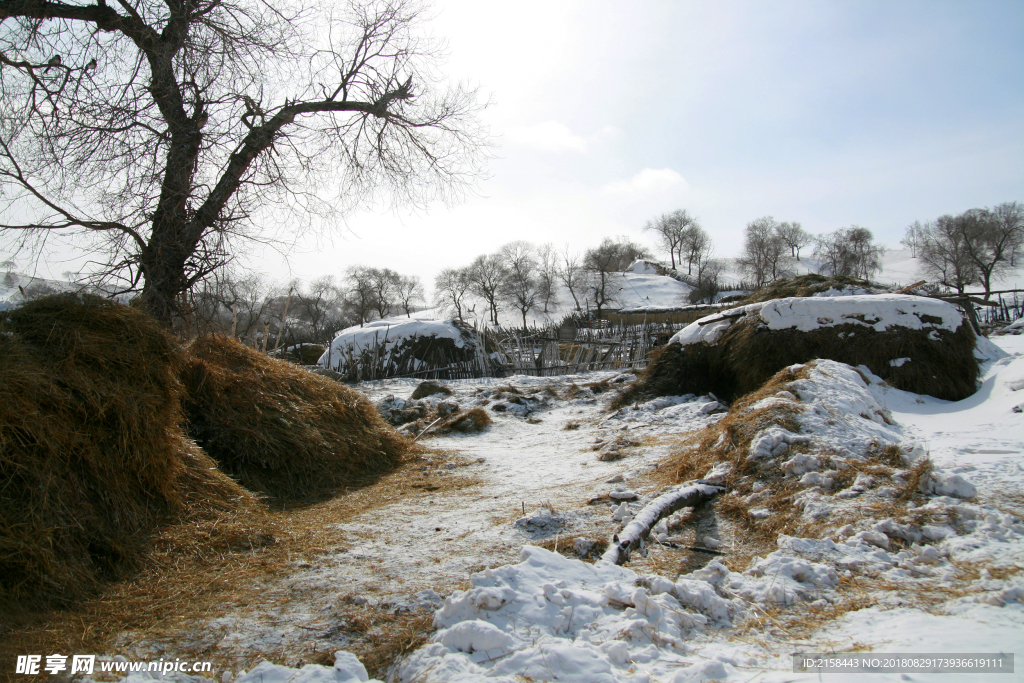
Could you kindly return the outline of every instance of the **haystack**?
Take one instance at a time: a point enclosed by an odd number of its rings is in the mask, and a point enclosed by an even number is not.
[[[408,449],[410,442],[387,425],[367,399],[354,390],[289,363],[271,359],[228,338],[216,336],[199,338],[190,345],[181,376],[188,392],[183,402],[190,435],[217,461],[221,469],[238,479],[245,487],[277,496],[292,498],[314,495],[357,483],[358,479],[394,468]]]
[[[835,529],[874,510],[891,516],[894,503],[912,498],[924,492],[931,465],[922,450],[903,443],[903,435],[882,403],[874,395],[858,370],[834,361],[820,360],[784,367],[756,391],[737,399],[724,417],[700,430],[684,435],[658,472],[671,483],[701,479],[727,488],[715,502],[716,511],[758,536],[743,541],[775,545],[780,533],[805,536],[814,525],[825,524]]]
[[[620,404],[661,395],[702,394],[710,393],[729,401],[757,389],[776,372],[790,365],[818,358],[834,360],[854,366],[864,365],[896,388],[949,400],[960,400],[976,392],[979,366],[974,354],[975,334],[954,306],[934,299],[892,294],[829,297],[785,298],[751,304],[700,319],[676,334],[654,359],[640,380],[617,400]]]
[[[405,318],[372,321],[361,326],[347,328],[339,333],[319,360],[319,365],[339,373],[351,382],[397,376],[422,375],[435,370],[435,377],[448,379],[460,376],[457,367],[464,371],[470,366],[485,372],[490,366],[486,338],[471,326],[461,321]]]
[[[156,321],[134,309],[96,297],[65,294],[31,301],[0,316],[0,503],[0,599],[77,599],[102,579],[113,578],[136,566],[148,539],[157,528],[185,512],[201,514],[255,503],[247,492],[215,469],[215,465],[180,429],[178,370],[182,360],[181,349]]]
[[[873,294],[891,291],[869,281],[842,275],[828,276],[815,273],[807,274],[777,280],[743,299],[743,303],[754,303],[789,297],[827,296]]]

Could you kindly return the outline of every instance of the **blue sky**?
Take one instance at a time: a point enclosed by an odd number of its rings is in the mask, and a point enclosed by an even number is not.
[[[654,244],[643,223],[663,212],[685,207],[713,236],[720,257],[737,255],[746,222],[765,215],[800,223],[814,234],[853,224],[869,227],[881,242],[896,247],[907,223],[976,207],[1024,199],[1024,2],[725,1],[705,2],[520,1],[438,0],[426,29],[448,41],[447,75],[479,86],[493,103],[483,114],[496,146],[488,174],[462,204],[421,209],[362,211],[338,221],[333,235],[300,241],[286,262],[278,252],[251,250],[240,262],[277,278],[339,275],[350,265],[387,266],[431,280],[442,267],[462,265],[514,238],[586,250],[606,236],[623,235]]]
[[[448,40],[450,56],[444,69],[453,77],[478,84],[494,101],[484,115],[497,145],[489,176],[462,205],[415,212],[363,212],[346,220],[351,234],[315,245],[315,253],[292,253],[293,273],[338,273],[348,264],[385,265],[429,279],[442,267],[459,265],[514,238],[586,249],[610,234],[651,241],[641,230],[646,219],[682,207],[697,215],[715,240],[719,256],[736,255],[746,222],[764,215],[798,221],[814,234],[857,223],[872,230],[880,241],[896,247],[907,223],[973,207],[1024,199],[1024,2],[521,2],[504,4],[449,0],[437,3],[430,30]],[[277,273],[274,255],[259,263]]]

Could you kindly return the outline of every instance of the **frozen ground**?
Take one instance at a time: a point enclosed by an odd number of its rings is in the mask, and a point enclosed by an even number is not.
[[[660,565],[638,557],[624,568],[573,559],[612,533],[659,490],[647,475],[671,448],[669,435],[701,428],[722,418],[724,408],[710,397],[668,397],[612,413],[603,385],[630,381],[613,373],[568,377],[449,382],[455,402],[488,409],[495,422],[482,434],[427,438],[442,453],[421,466],[440,476],[473,476],[474,486],[426,491],[334,523],[344,547],[296,568],[286,579],[289,600],[277,610],[215,614],[169,642],[134,644],[136,656],[173,654],[191,639],[222,658],[254,652],[283,653],[253,670],[225,675],[239,683],[361,680],[359,669],[344,656],[335,670],[315,665],[290,670],[287,653],[314,634],[341,651],[349,645],[336,623],[339,603],[354,601],[434,613],[434,638],[390,673],[396,680],[423,683],[430,681],[761,681],[870,680],[875,681],[1024,680],[1018,661],[1016,674],[881,673],[861,675],[792,672],[792,652],[1010,653],[1019,648],[1024,627],[1024,523],[1024,425],[1017,407],[1024,403],[1024,335],[993,338],[1007,355],[991,352],[979,394],[957,404],[897,391],[835,363],[821,365],[767,402],[790,402],[804,409],[799,436],[768,429],[751,445],[751,457],[773,457],[804,437],[829,456],[789,458],[783,466],[800,481],[803,515],[826,516],[825,532],[808,538],[779,536],[778,549],[727,569],[732,546],[723,527],[715,539],[676,528],[676,541],[721,547],[722,557],[706,555],[702,567],[688,574],[670,570],[673,548],[656,548]],[[925,504],[891,512],[917,515],[917,524],[857,513],[860,507],[892,495],[892,488],[862,478],[837,493],[824,483],[873,440],[900,444],[907,462],[929,452],[937,468],[922,484],[932,494]],[[373,401],[410,395],[416,383],[400,379],[363,386]]]

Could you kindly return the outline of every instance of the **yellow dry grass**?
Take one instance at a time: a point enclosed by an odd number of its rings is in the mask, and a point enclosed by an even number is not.
[[[163,529],[141,561],[142,569],[128,579],[111,583],[81,604],[10,615],[0,650],[0,662],[26,652],[93,652],[130,655],[130,644],[151,641],[178,642],[178,635],[219,616],[272,610],[304,596],[267,588],[287,577],[298,566],[315,563],[320,556],[345,549],[345,542],[340,540],[336,525],[410,497],[469,492],[478,480],[453,472],[438,474],[436,454],[425,450],[394,471],[376,478],[359,480],[342,496],[310,505],[261,513],[224,512],[218,518],[185,522]],[[339,617],[353,624],[350,647],[377,676],[396,658],[426,637],[430,624],[418,613],[393,614],[370,605],[339,605]],[[212,660],[217,671],[252,665],[264,658],[301,663],[328,663],[330,652],[318,650],[317,640],[311,639],[302,649],[284,652],[259,650],[228,655],[181,647],[173,653],[175,657]]]
[[[303,498],[340,489],[361,476],[383,472],[395,466],[410,446],[410,441],[385,423],[371,403],[360,392],[286,362],[272,359],[224,336],[207,336],[191,342],[181,374],[186,390],[182,402],[190,433],[222,469],[250,489],[285,498]]]
[[[141,554],[159,528],[180,519],[202,523],[238,509],[259,512],[260,505],[251,495],[217,470],[213,462],[180,431],[179,400],[182,390],[177,374],[183,358],[179,345],[156,321],[132,308],[92,296],[62,295],[35,300],[0,316],[0,605],[17,612],[19,603],[77,601],[104,582],[126,576],[138,568]]]

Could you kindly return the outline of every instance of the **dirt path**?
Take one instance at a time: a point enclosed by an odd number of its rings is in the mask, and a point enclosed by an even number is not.
[[[512,378],[532,409],[528,414],[494,410],[495,394],[510,382],[490,379],[449,383],[461,408],[483,405],[495,422],[478,434],[424,438],[427,453],[371,484],[317,504],[272,513],[268,521],[242,519],[252,537],[272,539],[256,546],[195,544],[194,558],[170,553],[151,570],[108,588],[96,599],[69,612],[49,614],[13,632],[10,646],[20,651],[73,651],[142,660],[177,658],[214,662],[217,677],[251,667],[263,659],[295,667],[305,663],[332,664],[335,650],[348,649],[360,657],[374,677],[384,677],[390,662],[424,642],[431,632],[433,612],[453,590],[467,588],[470,573],[518,561],[523,544],[533,543],[570,553],[575,537],[606,541],[617,527],[607,495],[615,487],[650,489],[649,471],[667,452],[671,434],[698,428],[709,421],[698,400],[652,414],[610,419],[608,387],[585,388],[613,374],[592,374],[584,377]],[[398,380],[362,387],[375,403],[390,394],[407,398],[418,383]],[[637,569],[674,572],[681,560],[667,551],[647,559],[633,558]],[[601,461],[597,449],[624,442],[620,459]],[[179,534],[188,538],[208,531],[185,528]],[[603,496],[607,500],[591,505],[589,500]]]
[[[253,572],[224,580],[223,599],[210,601],[201,617],[177,620],[177,626],[122,632],[112,648],[135,658],[191,656],[213,659],[222,668],[236,671],[264,658],[294,666],[306,662],[329,662],[332,651],[348,648],[362,657],[371,670],[379,670],[397,653],[420,642],[430,628],[430,616],[443,597],[464,586],[470,573],[518,560],[522,544],[554,539],[570,544],[573,537],[607,538],[613,527],[608,505],[587,505],[587,501],[612,489],[606,480],[623,473],[626,485],[663,455],[665,448],[633,448],[624,459],[602,463],[593,449],[595,442],[625,436],[638,441],[650,425],[602,423],[608,412],[606,396],[572,390],[573,380],[590,383],[601,377],[522,379],[517,383],[525,393],[537,390],[537,410],[528,416],[489,411],[495,422],[480,434],[428,438],[424,442],[433,452],[372,486],[290,516],[288,524],[310,527],[316,542],[295,543],[283,569],[263,576]],[[480,392],[501,386],[495,379],[452,384],[455,400],[465,407],[479,401]],[[388,394],[407,397],[416,383],[395,381],[364,388],[374,402]],[[515,523],[525,516],[556,517],[546,528]],[[555,391],[538,392],[543,384]]]

